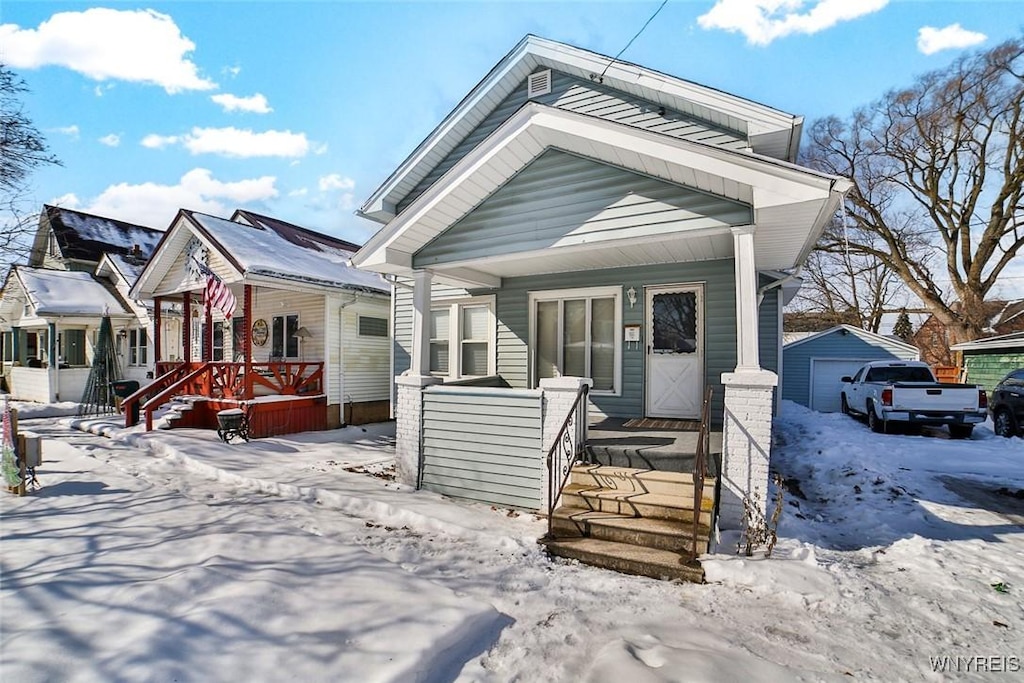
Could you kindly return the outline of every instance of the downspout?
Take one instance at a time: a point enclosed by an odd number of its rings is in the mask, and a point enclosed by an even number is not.
[[[343,311],[349,306],[356,303],[360,298],[360,294],[353,294],[352,300],[338,304],[339,342],[339,367],[338,371],[339,383],[339,393],[341,413],[341,429],[348,426],[349,417],[346,413],[345,372],[345,323]]]

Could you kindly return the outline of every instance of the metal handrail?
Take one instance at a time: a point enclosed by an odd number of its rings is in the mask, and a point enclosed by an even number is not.
[[[587,429],[587,399],[590,385],[584,383],[578,390],[576,398],[548,452],[546,460],[548,479],[548,535],[551,536],[552,528],[553,512],[569,479],[573,466],[582,459],[581,457],[586,451]]]
[[[700,515],[702,506],[704,484],[707,473],[707,456],[710,449],[710,409],[713,391],[713,387],[707,386],[705,393],[702,408],[700,426],[693,470],[693,504],[692,509],[693,515],[691,533],[690,560],[695,560],[698,555],[699,529]]]

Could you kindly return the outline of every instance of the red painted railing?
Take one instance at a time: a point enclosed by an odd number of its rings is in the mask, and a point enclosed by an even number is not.
[[[134,424],[133,405],[148,397],[141,406],[147,430],[152,430],[152,413],[175,396],[188,395],[219,399],[251,400],[257,395],[317,395],[323,392],[323,362],[285,362],[252,363],[250,372],[247,377],[245,371],[246,364],[238,362],[160,363],[157,370],[166,370],[155,381],[123,400],[126,427]]]

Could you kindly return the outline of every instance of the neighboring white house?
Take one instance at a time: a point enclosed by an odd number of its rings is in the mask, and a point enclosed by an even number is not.
[[[127,294],[137,274],[163,233],[154,229],[49,205],[43,207],[28,264],[15,266],[8,273],[0,298],[0,325],[4,378],[13,398],[45,402],[81,400],[103,316],[107,312],[113,324],[121,378],[145,381],[154,371],[152,343],[153,331],[149,310],[144,302],[134,300]]]
[[[157,336],[171,335],[177,352],[155,359],[158,367],[157,389],[204,395],[206,400],[194,404],[190,426],[216,427],[216,411],[243,402],[250,405],[254,437],[388,419],[390,410],[390,286],[380,276],[350,268],[348,261],[358,246],[270,217],[239,209],[230,220],[182,209],[172,223],[131,290],[131,297],[153,301]],[[203,298],[211,275],[231,291],[237,303],[231,319],[217,306],[204,307]],[[170,305],[180,312],[180,326],[166,326],[165,312]],[[200,372],[196,378],[185,379],[191,372]]]
[[[557,42],[528,36],[503,58],[367,200],[359,213],[382,226],[352,260],[358,267],[394,277],[397,447],[399,476],[412,485],[436,473],[435,491],[493,491],[494,500],[536,509],[544,507],[542,461],[581,382],[589,382],[592,411],[607,416],[697,418],[705,386],[716,387],[712,419],[723,431],[721,525],[739,529],[746,500],[763,509],[766,501],[773,397],[781,338],[780,290],[791,270],[804,260],[850,186],[849,181],[795,165],[803,119],[737,96]],[[520,422],[502,434],[485,427],[497,414]],[[488,386],[450,386],[467,380]]]

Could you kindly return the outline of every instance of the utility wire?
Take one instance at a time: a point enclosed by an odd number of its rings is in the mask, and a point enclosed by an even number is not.
[[[640,29],[629,41],[626,45],[608,64],[596,79],[599,83],[603,83],[603,77],[611,66],[618,61],[621,56],[644,31],[665,6],[669,0],[663,0],[661,4],[647,20]]]

